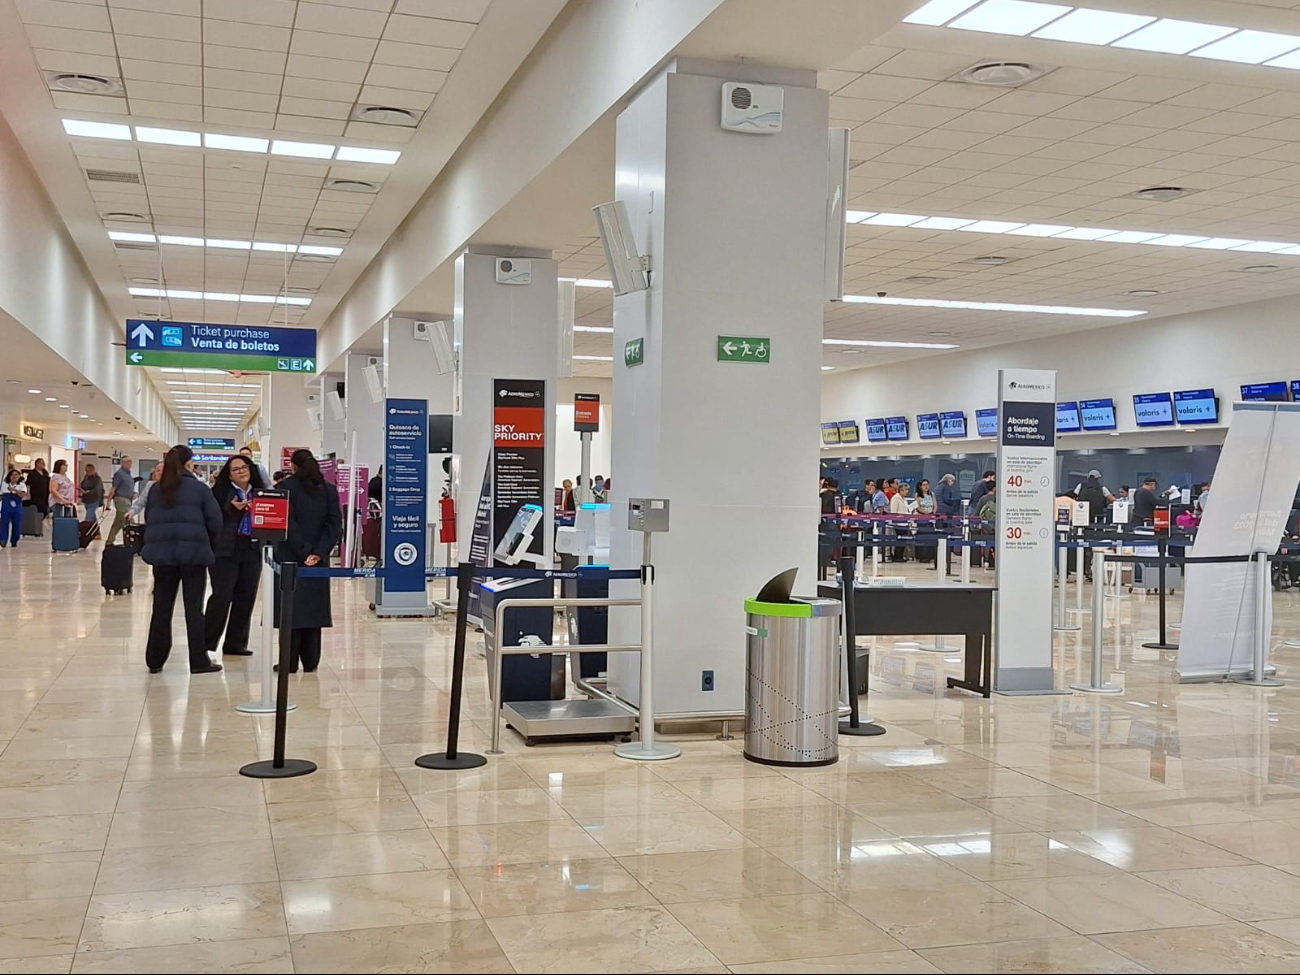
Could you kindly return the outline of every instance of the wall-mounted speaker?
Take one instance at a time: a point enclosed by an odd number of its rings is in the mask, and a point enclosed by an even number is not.
[[[384,398],[384,390],[379,368],[381,360],[377,357],[368,357],[366,365],[362,369],[362,374],[367,390],[368,398],[372,404],[379,404]]]
[[[332,417],[336,420],[343,420],[345,416],[345,409],[342,397],[339,391],[335,390],[331,390],[326,393],[325,399]]]
[[[438,374],[445,375],[455,371],[457,360],[452,337],[452,323],[447,321],[424,322],[418,321],[414,323],[414,337],[427,341],[434,355]]]

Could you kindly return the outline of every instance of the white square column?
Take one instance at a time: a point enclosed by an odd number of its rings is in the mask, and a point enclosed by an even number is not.
[[[755,597],[768,578],[797,566],[797,593],[815,594],[819,506],[817,493],[829,95],[817,89],[814,72],[680,60],[647,84],[617,119],[616,198],[626,202],[638,248],[652,259],[651,290],[615,298],[614,393],[612,560],[616,568],[640,564],[642,538],[626,528],[628,497],[669,498],[671,530],[653,539],[657,572],[655,624],[655,705],[657,714],[740,712],[745,702],[745,599]],[[771,135],[726,131],[719,125],[725,80],[780,86],[784,90],[782,130]],[[717,347],[721,334],[769,339],[771,356],[765,363],[719,362]],[[610,687],[626,700],[640,697],[636,655],[610,656]],[[637,611],[611,610],[611,642],[637,641]],[[644,363],[625,365],[625,344],[643,338]],[[704,690],[704,671],[713,671],[713,691]]]
[[[457,539],[461,558],[467,554],[476,506],[493,440],[493,379],[535,379],[547,382],[546,439],[544,485],[555,485],[555,401],[559,360],[558,293],[558,267],[549,252],[506,247],[494,248],[471,247],[457,258],[455,272],[455,345],[460,361],[453,436],[457,467]],[[498,283],[496,268],[500,258],[531,259],[531,281],[526,284]],[[543,534],[546,559],[553,555],[554,511],[549,496],[542,501],[545,514]]]

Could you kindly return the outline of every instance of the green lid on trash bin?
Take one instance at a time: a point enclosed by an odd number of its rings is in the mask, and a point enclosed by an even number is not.
[[[767,602],[756,599],[746,599],[745,604],[745,610],[747,614],[763,615],[771,617],[788,618],[810,618],[814,615],[812,605],[805,602],[789,602],[783,603]]]

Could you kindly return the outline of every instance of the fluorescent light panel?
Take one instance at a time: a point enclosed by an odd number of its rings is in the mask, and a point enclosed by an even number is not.
[[[902,298],[889,296],[871,296],[845,295],[843,301],[848,302],[900,306],[1042,314],[1096,317],[1129,318],[1143,315],[1148,313],[1140,310],[1097,308],[951,300]]]
[[[949,343],[924,343],[897,341],[874,340],[823,339],[823,345],[829,345],[863,347],[906,348],[940,349],[941,350],[958,348],[958,345]]]
[[[576,361],[612,361],[613,357],[611,356],[599,355],[574,355],[573,358]]]
[[[163,289],[139,287],[132,287],[127,290],[131,295],[139,297],[165,297],[170,299],[220,301],[235,301],[249,303],[270,303],[304,307],[311,305],[312,299],[303,297],[202,292],[179,289]]]
[[[1171,234],[1155,231],[1124,231],[1111,228],[1079,227],[1042,224],[1020,224],[1004,221],[894,214],[878,214],[883,220],[859,221],[864,225],[894,226],[920,230],[950,230],[1108,243],[1147,244],[1157,246],[1228,250],[1243,252],[1300,255],[1300,244],[1280,241],[1264,241],[1185,234]]]
[[[129,126],[122,124],[67,119],[63,119],[62,123],[66,133],[71,136],[91,138],[98,138],[125,141],[131,141],[131,132]]]
[[[903,22],[1053,40],[1159,53],[1163,53],[1300,70],[1300,35],[1295,35],[1147,15],[1023,0],[930,0]]]
[[[612,333],[615,329],[611,326],[602,326],[574,325],[574,331],[577,332]]]
[[[66,134],[76,137],[99,138],[155,144],[280,155],[297,157],[394,166],[403,154],[398,150],[349,146],[288,140],[270,140],[265,138],[147,126],[130,126],[125,124],[73,119],[61,119]]]

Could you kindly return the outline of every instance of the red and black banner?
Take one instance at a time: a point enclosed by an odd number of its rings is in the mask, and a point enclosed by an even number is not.
[[[599,431],[600,409],[600,394],[588,393],[575,393],[574,402],[574,431],[580,433],[595,433]]]

